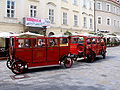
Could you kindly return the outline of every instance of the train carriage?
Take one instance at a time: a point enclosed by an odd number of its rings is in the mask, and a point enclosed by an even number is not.
[[[7,62],[7,67],[12,70],[12,72],[16,74],[20,74],[24,72],[27,68],[43,66],[60,65],[61,65],[61,62],[63,62],[65,67],[68,68],[70,68],[71,67],[73,62],[71,57],[68,57],[70,49],[70,45],[69,41],[67,37],[45,37],[29,38],[22,38],[12,37],[10,38],[9,53],[9,58]]]
[[[106,39],[102,37],[91,37],[76,35],[78,36],[71,36],[71,38],[70,42],[71,40],[70,45],[70,52],[72,56],[73,54],[74,60],[78,60],[76,59],[79,58],[83,57],[86,61],[87,62],[93,62],[94,61],[96,56],[101,55],[102,55],[104,59],[106,56]]]
[[[90,37],[79,35],[75,36],[65,37],[45,37],[29,38],[24,38],[12,37],[10,38],[9,53],[9,58],[7,62],[7,67],[12,70],[13,73],[18,74],[24,73],[26,69],[34,67],[49,66],[58,65],[65,64],[63,65],[67,68],[69,68],[72,66],[73,62],[73,60],[75,61],[79,58],[83,57],[86,62],[94,62],[96,56],[101,55],[102,55],[104,59],[106,56],[106,39],[102,37]]]

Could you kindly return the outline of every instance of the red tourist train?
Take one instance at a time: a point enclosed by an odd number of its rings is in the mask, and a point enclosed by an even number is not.
[[[77,35],[79,36],[71,36],[71,38],[70,42],[71,40],[70,45],[70,52],[72,56],[73,54],[74,60],[78,60],[76,59],[79,58],[83,57],[86,62],[93,62],[94,61],[96,56],[98,55],[102,55],[105,60],[106,54],[106,39],[102,37],[93,37],[81,36]]]
[[[72,65],[73,64],[73,60],[77,60],[77,58],[84,57],[84,58],[86,61],[87,62],[93,62],[97,54],[98,55],[102,55],[104,59],[105,58],[106,52],[106,42],[104,38],[98,37],[93,37],[81,36],[77,35],[79,36],[61,37],[46,37],[28,38],[24,38],[12,37],[10,38],[9,51],[9,58],[7,62],[7,67],[12,70],[13,73],[18,74],[24,73],[26,69],[33,67],[44,66],[59,65],[64,64],[64,65],[66,68],[70,68]]]
[[[70,48],[69,41],[67,37],[46,37],[30,38],[23,38],[11,37],[10,40],[9,57],[8,61],[7,62],[7,67],[12,70],[12,72],[16,74],[20,74],[24,72],[27,68],[32,67],[44,66],[57,65],[61,65],[61,62],[63,62],[65,67],[68,68],[70,68],[71,67],[73,62],[72,63],[72,58],[68,57],[69,52]]]

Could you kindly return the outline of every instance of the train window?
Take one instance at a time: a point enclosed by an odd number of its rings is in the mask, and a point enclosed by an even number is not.
[[[78,41],[79,37],[72,37],[71,39],[71,43],[75,44],[79,42]]]
[[[60,46],[68,46],[68,39],[66,38],[60,38]]]
[[[91,44],[91,39],[89,38],[87,38],[87,44]]]
[[[28,48],[30,47],[30,40],[29,39],[25,39],[25,45],[24,46]]]
[[[18,39],[18,47],[21,48],[30,48],[30,40],[28,39]]]
[[[92,44],[96,44],[96,39],[94,38],[92,38]]]
[[[6,46],[5,42],[5,38],[0,38],[0,52],[1,50],[4,51]]]
[[[24,39],[18,39],[18,46],[19,48],[23,48],[24,46]]]
[[[101,38],[101,42],[100,40],[101,44],[101,45],[105,45],[106,42],[104,38]]]
[[[58,39],[48,39],[48,47],[54,47],[58,46]]]
[[[78,43],[84,43],[84,37],[79,37],[78,39]]]
[[[34,46],[32,47],[37,47],[37,40],[36,39],[32,39],[32,43],[30,43]]]
[[[37,46],[40,47],[45,47],[45,39],[38,39]]]
[[[9,45],[10,47],[14,46],[14,38],[11,37],[10,40],[10,44]]]
[[[10,41],[9,45],[10,47],[13,46],[12,43],[12,38],[9,39]]]
[[[101,39],[97,38],[97,44],[100,44],[100,40]]]

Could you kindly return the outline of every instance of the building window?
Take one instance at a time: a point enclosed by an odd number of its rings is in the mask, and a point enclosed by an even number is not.
[[[83,0],[83,7],[86,8],[86,0]]]
[[[114,20],[114,26],[116,26],[116,20]]]
[[[76,5],[77,5],[77,0],[73,0],[73,4]]]
[[[83,19],[84,24],[83,22],[84,25],[83,25],[86,29],[87,27],[87,18],[85,16]]]
[[[14,18],[15,16],[15,1],[9,0],[7,0],[7,17],[9,17]]]
[[[101,24],[102,22],[102,18],[100,17],[98,17],[98,24]]]
[[[119,12],[118,15],[120,15],[120,7],[118,11]]]
[[[50,23],[54,23],[54,9],[49,9],[49,20],[52,22]]]
[[[74,26],[78,26],[78,16],[76,15],[74,15]]]
[[[63,12],[63,24],[66,25],[67,25],[67,13]]]
[[[94,9],[92,8],[93,4],[92,0],[91,2],[90,0],[90,10]]]
[[[90,19],[90,28],[93,28],[93,21],[94,20]]]
[[[37,6],[31,5],[30,6],[30,17],[36,17],[37,11]]]
[[[113,13],[116,13],[116,7],[113,7]]]
[[[110,5],[108,3],[106,6],[106,9],[109,13],[110,11]]]
[[[119,21],[117,21],[118,26],[119,28]]]
[[[118,7],[116,11],[117,15],[119,15],[119,9]]]
[[[97,3],[97,8],[98,10],[102,10],[102,3],[100,2]]]
[[[108,17],[107,21],[107,25],[110,25],[110,19]]]

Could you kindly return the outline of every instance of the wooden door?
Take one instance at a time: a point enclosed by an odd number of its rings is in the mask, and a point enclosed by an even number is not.
[[[40,38],[32,41],[33,43],[33,63],[45,63],[46,61],[46,48],[45,39]]]
[[[48,65],[54,64],[58,64],[59,62],[59,46],[58,39],[47,39],[47,61]]]
[[[97,47],[96,38],[92,38],[92,51],[96,52],[94,53],[97,54],[97,50],[98,48]]]
[[[17,48],[14,48],[15,52],[14,51],[15,55],[15,58],[19,60],[21,60],[25,62],[30,63],[32,62],[32,49],[30,39],[24,39],[18,38],[20,39],[16,39],[15,43],[16,43],[15,47]]]

